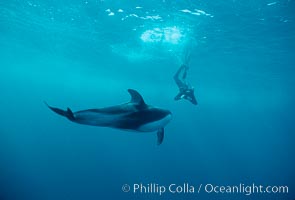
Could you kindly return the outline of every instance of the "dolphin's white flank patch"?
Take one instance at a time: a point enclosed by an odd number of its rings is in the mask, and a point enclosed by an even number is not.
[[[151,132],[159,130],[161,128],[165,127],[169,122],[170,120],[171,122],[172,116],[171,114],[170,114],[165,117],[159,120],[148,123],[147,123],[143,125],[138,128],[138,131],[145,132]]]
[[[124,117],[124,114],[110,114],[98,113],[87,111],[85,112],[77,113],[76,112],[74,117],[75,117],[77,122],[82,124],[86,124],[95,126],[99,126],[106,125],[114,123],[119,120],[120,120],[120,118]]]

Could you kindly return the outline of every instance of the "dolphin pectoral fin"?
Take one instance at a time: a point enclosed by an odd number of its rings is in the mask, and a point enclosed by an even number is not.
[[[129,94],[131,95],[131,99],[130,102],[136,104],[140,107],[142,107],[146,106],[146,105],[142,97],[137,91],[132,89],[128,89]]]
[[[164,136],[164,128],[162,128],[158,130],[157,135],[157,144],[159,145],[163,142]]]
[[[66,111],[61,109],[49,106],[46,102],[44,102],[47,106],[47,107],[53,111],[54,112],[60,115],[67,117],[69,120],[74,121],[75,119],[74,115],[70,108],[66,108],[68,109]]]

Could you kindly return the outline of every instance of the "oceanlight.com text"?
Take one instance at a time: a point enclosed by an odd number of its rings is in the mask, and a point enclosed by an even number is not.
[[[254,183],[250,184],[246,184],[240,183],[236,185],[220,185],[208,183],[204,184],[197,184],[183,183],[179,184],[173,183],[167,185],[155,183],[135,183],[133,184],[125,184],[121,187],[123,192],[128,192],[136,194],[152,194],[163,195],[167,193],[174,194],[198,194],[202,193],[213,194],[240,194],[248,196],[255,194],[288,194],[289,190],[288,186],[264,185],[256,184]]]

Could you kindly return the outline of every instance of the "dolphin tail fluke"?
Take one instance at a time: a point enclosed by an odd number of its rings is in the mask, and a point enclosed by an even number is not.
[[[66,111],[61,109],[49,106],[46,102],[44,102],[48,107],[50,109],[54,112],[60,115],[67,117],[69,120],[74,121],[75,119],[74,115],[70,108],[66,108],[68,109]]]
[[[162,128],[158,130],[157,135],[157,144],[159,145],[163,142],[164,136],[164,128]]]

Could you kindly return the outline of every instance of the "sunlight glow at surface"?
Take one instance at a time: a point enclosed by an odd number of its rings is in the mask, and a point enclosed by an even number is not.
[[[174,26],[175,27],[156,28],[150,30],[146,30],[146,31],[142,33],[141,37],[140,37],[143,42],[152,43],[158,43],[162,42],[165,43],[178,44],[183,36],[181,32],[178,28]]]

